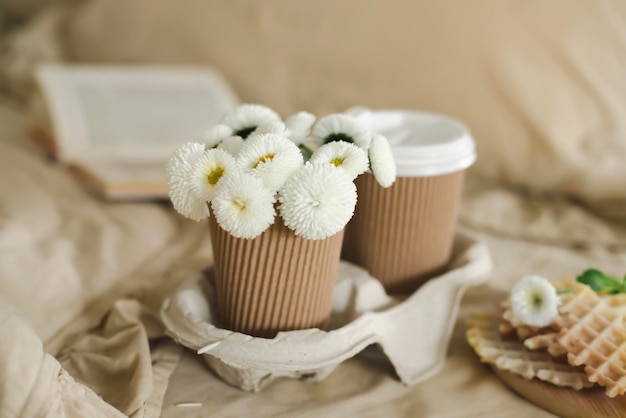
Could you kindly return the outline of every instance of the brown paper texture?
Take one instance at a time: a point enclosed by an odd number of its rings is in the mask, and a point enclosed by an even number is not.
[[[386,189],[381,187],[370,173],[357,177],[358,201],[354,216],[346,228],[342,258],[366,268],[370,274],[380,280],[389,293],[406,293],[414,291],[429,278],[441,273],[446,267],[451,255],[455,227],[464,175],[464,171],[444,175],[428,177],[399,177],[392,187]]]
[[[230,330],[261,337],[273,337],[280,331],[313,328],[322,328],[327,324],[331,314],[332,294],[335,283],[343,237],[343,230],[328,239],[314,241],[295,236],[293,232],[284,225],[280,217],[276,217],[276,223],[258,237],[250,240],[234,237],[219,226],[212,215],[209,219],[209,228],[213,245],[218,306],[221,323]]]

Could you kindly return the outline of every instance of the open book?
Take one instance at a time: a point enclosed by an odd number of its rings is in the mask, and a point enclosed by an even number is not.
[[[170,155],[181,144],[192,140],[209,127],[215,125],[221,116],[238,104],[238,99],[220,75],[213,70],[204,68],[136,66],[92,66],[44,65],[38,69],[36,76],[43,96],[42,105],[35,113],[31,137],[41,148],[64,164],[87,186],[101,195],[113,199],[146,199],[167,197],[165,166]]]

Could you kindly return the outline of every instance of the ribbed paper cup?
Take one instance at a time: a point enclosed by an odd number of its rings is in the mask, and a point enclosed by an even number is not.
[[[414,291],[427,280],[443,272],[448,265],[453,246],[454,233],[465,170],[474,163],[476,156],[474,141],[467,127],[458,121],[443,115],[407,110],[371,110],[359,108],[352,113],[376,132],[386,136],[389,141],[397,172],[396,182],[388,189],[381,187],[372,174],[363,175],[356,179],[358,198],[354,216],[347,226],[342,255],[346,259],[364,267],[385,286],[389,293],[405,293]]]
[[[335,284],[344,231],[323,240],[308,240],[297,236],[284,225],[281,218],[277,216],[276,223],[257,238],[248,240],[234,237],[217,224],[215,217],[211,216],[208,220],[213,249],[218,311],[222,325],[227,329],[259,337],[273,338],[278,332],[310,328],[324,328],[329,321],[332,308],[332,295]]]
[[[382,188],[371,174],[361,175],[356,181],[359,199],[354,216],[347,226],[342,254],[343,258],[366,268],[371,275],[377,278],[390,293],[405,293],[414,291],[426,280],[445,270],[451,255],[460,196],[464,177],[464,170],[450,174],[427,177],[399,177],[391,188]]]

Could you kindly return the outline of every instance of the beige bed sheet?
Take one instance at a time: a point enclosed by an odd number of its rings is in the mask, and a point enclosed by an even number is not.
[[[27,120],[21,112],[0,104],[0,417],[72,417],[123,416],[105,403],[100,396],[127,415],[135,417],[158,417],[169,375],[177,363],[180,349],[165,341],[154,340],[149,344],[148,337],[162,337],[162,330],[151,318],[150,312],[159,302],[160,295],[177,282],[177,272],[202,268],[211,262],[208,234],[203,225],[184,221],[173,213],[166,204],[108,203],[87,194],[61,166],[50,161],[26,140]],[[67,372],[93,389],[96,393],[74,381]],[[100,415],[85,412],[86,408],[100,411]]]

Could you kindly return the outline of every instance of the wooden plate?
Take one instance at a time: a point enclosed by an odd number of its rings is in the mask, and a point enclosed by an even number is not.
[[[562,417],[583,418],[597,418],[611,417],[626,418],[626,395],[610,398],[605,395],[603,388],[586,389],[579,391],[569,388],[563,388],[536,379],[528,380],[520,376],[492,367],[497,376],[522,397],[547,410]]]

